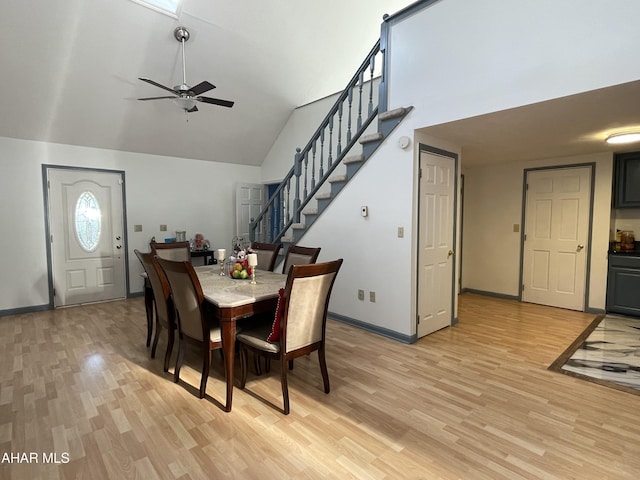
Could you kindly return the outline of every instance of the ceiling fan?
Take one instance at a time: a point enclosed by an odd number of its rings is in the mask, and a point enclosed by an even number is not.
[[[174,31],[174,36],[182,45],[183,84],[171,88],[167,87],[150,79],[138,77],[143,81],[172,93],[172,96],[149,97],[137,99],[142,101],[165,99],[173,99],[176,104],[187,113],[199,111],[195,103],[200,102],[227,107],[232,107],[235,103],[232,101],[202,96],[201,94],[213,89],[217,88],[206,80],[192,87],[186,83],[185,43],[190,37],[188,30],[184,27],[177,27]]]

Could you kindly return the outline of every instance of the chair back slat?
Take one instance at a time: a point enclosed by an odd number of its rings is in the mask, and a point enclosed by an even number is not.
[[[162,243],[152,242],[150,244],[152,255],[156,255],[161,258],[173,261],[191,261],[191,256],[190,245],[188,241],[180,242]]]
[[[321,248],[317,248],[305,247],[297,245],[293,245],[287,250],[282,273],[287,274],[293,265],[299,265],[314,264],[318,258]]]
[[[252,242],[252,250],[257,254],[258,266],[259,269],[269,271],[273,271],[280,250],[282,246],[282,243],[275,244],[256,242]]]
[[[207,327],[202,314],[202,303],[204,298],[201,286],[191,263],[187,261],[183,261],[177,262],[155,257],[165,273],[171,288],[172,296],[175,307],[178,313],[178,320],[181,333],[191,338],[201,341],[208,338],[208,331],[205,333]]]
[[[336,272],[304,278],[294,278],[290,293],[288,307],[286,329],[286,352],[292,351],[322,341],[324,332],[324,325],[329,296],[336,274]]]
[[[134,250],[135,253],[141,262],[146,273],[154,295],[156,314],[161,324],[167,328],[173,328],[172,321],[170,317],[169,305],[171,293],[169,284],[164,274],[150,253],[145,253]]]

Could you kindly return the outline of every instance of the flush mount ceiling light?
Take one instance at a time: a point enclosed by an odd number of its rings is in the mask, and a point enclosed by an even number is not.
[[[611,144],[624,144],[638,142],[640,141],[640,132],[628,132],[624,133],[618,133],[609,135],[606,139],[606,143]]]

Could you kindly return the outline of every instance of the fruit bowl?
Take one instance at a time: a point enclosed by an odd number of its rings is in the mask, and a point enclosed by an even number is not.
[[[243,261],[238,261],[232,264],[232,266],[229,271],[229,274],[232,279],[244,280],[251,279],[252,267],[247,264],[249,263],[245,260]]]

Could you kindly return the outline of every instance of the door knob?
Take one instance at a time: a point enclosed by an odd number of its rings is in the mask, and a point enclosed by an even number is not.
[[[453,250],[449,250],[448,253],[448,257],[455,255],[455,252]]]
[[[584,247],[584,245],[582,244],[578,244],[577,249],[579,251],[583,249]]]
[[[118,241],[122,240],[121,239],[121,236],[117,236],[116,239]]]
[[[122,247],[122,245],[117,245],[116,247],[117,249],[121,249]]]

